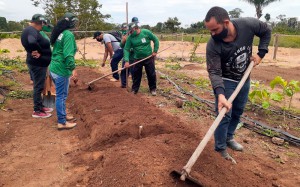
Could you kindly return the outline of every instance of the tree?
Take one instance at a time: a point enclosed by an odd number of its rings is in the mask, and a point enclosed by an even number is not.
[[[104,20],[110,17],[108,14],[104,15],[99,11],[102,7],[102,5],[96,0],[30,0],[32,1],[34,6],[40,6],[44,8],[47,17],[49,17],[53,23],[55,23],[63,16],[65,12],[71,12],[78,16],[79,22],[79,28],[77,29],[97,30],[101,28],[103,30],[112,28],[111,27],[111,25],[105,23]]]
[[[151,30],[151,27],[148,25],[142,25],[141,27],[142,29],[146,29]]]
[[[232,10],[228,12],[228,13],[231,19],[232,18],[239,18],[241,13],[243,13],[243,12],[240,8],[236,8]]]
[[[264,18],[265,18],[266,22],[269,22],[271,18],[270,14],[268,13],[267,13]]]
[[[12,21],[8,21],[7,25],[8,27],[8,31],[20,31],[24,28],[23,27],[19,22]]]
[[[167,29],[171,31],[173,33],[175,33],[178,29],[181,24],[181,21],[180,23],[177,17],[171,18],[169,17],[167,21],[164,23]]]
[[[250,4],[254,5],[256,10],[256,15],[258,19],[263,15],[262,13],[262,9],[267,6],[271,3],[274,2],[279,1],[281,0],[243,0],[241,1],[245,1],[249,3]]]
[[[292,18],[288,18],[288,27],[295,28],[297,27],[298,23],[298,18],[296,17],[290,17]]]
[[[8,27],[7,25],[7,21],[5,17],[0,17],[0,31],[7,31]]]
[[[165,26],[162,22],[158,22],[156,25],[156,26],[153,27],[153,32],[156,32],[161,33],[165,27]]]

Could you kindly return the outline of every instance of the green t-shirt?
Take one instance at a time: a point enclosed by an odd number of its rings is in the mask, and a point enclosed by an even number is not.
[[[134,62],[134,53],[132,48],[131,47],[129,54],[130,52],[129,57],[129,62]],[[127,42],[123,43],[121,41],[120,46],[123,50],[124,48],[126,43]],[[126,39],[126,41],[127,41],[127,40]]]
[[[141,30],[140,34],[136,35],[132,34],[128,37],[124,48],[124,59],[127,63],[129,61],[130,51],[131,47],[133,49],[134,57],[134,59],[140,59],[145,58],[149,56],[154,52],[157,52],[159,47],[159,41],[157,37],[150,31],[146,29],[141,29]],[[154,49],[152,52],[151,41],[155,42],[154,43]]]
[[[64,77],[68,77],[72,75],[72,72],[75,68],[75,56],[77,49],[75,38],[72,32],[68,30],[64,30],[59,36],[54,44],[50,66],[50,71],[54,73]]]
[[[48,36],[44,31],[40,31],[40,33],[43,37],[49,41],[50,41],[49,37]]]

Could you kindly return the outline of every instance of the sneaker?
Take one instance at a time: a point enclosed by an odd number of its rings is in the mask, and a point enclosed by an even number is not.
[[[238,151],[243,151],[243,146],[237,142],[233,139],[228,141],[227,142],[227,146],[233,150]]]
[[[134,90],[132,92],[133,94],[137,94],[139,92]]]
[[[114,78],[111,78],[110,81],[113,82],[117,82],[118,80]]]
[[[68,115],[67,113],[66,118],[66,120],[69,121],[74,120],[76,118],[72,115]]]
[[[121,85],[121,88],[126,88],[126,85]]]
[[[154,90],[150,91],[150,92],[152,96],[156,96],[157,95],[156,90]]]
[[[235,164],[237,163],[232,156],[228,153],[226,149],[225,150],[219,151],[218,151],[222,157],[226,159],[227,160],[228,160]]]
[[[77,123],[66,122],[65,124],[58,123],[58,127],[57,125],[58,130],[70,129],[74,128],[77,124]]]
[[[38,111],[34,111],[32,115],[33,118],[47,118],[52,116],[52,114],[44,112]]]
[[[49,113],[53,112],[54,109],[53,108],[43,107],[42,110],[47,113]]]

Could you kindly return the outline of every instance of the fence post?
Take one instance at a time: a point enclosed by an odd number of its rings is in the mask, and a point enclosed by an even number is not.
[[[183,41],[183,36],[184,34],[182,32],[182,43]]]
[[[161,37],[161,41],[163,39],[163,35],[161,35],[160,39]]]
[[[274,37],[275,35],[274,42],[274,49],[273,60],[276,60],[276,57],[278,48],[279,34],[275,34]]]
[[[194,42],[194,36],[192,36],[192,42]]]

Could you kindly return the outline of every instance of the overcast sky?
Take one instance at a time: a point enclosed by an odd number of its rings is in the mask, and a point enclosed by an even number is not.
[[[142,24],[148,24],[152,26],[156,25],[157,22],[164,22],[170,17],[177,17],[181,23],[181,27],[203,20],[208,10],[213,6],[220,6],[224,8],[228,11],[232,10],[235,8],[240,8],[244,13],[241,14],[242,17],[255,17],[255,10],[254,6],[240,0],[97,0],[102,4],[102,8],[100,11],[104,14],[110,14],[111,18],[107,20],[107,22],[118,23],[126,22],[126,1],[129,5],[129,20],[134,16],[137,16]],[[30,0],[0,0],[0,16],[8,18],[6,20],[19,21],[26,18],[30,19],[34,13],[44,13],[43,9],[34,7]],[[280,0],[280,1],[272,3],[267,7],[263,9],[263,14],[269,13],[273,21],[279,14],[284,14],[288,17],[297,17],[300,21],[300,0]]]

